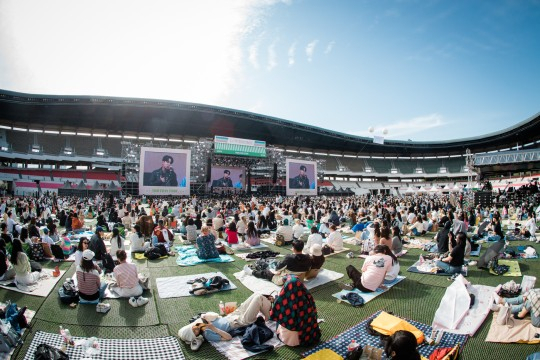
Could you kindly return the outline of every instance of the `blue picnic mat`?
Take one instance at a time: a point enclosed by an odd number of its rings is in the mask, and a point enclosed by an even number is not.
[[[386,291],[380,288],[373,292],[363,292],[358,289],[348,290],[343,290],[339,292],[331,295],[334,297],[346,303],[351,304],[346,300],[341,297],[344,296],[351,292],[354,292],[360,295],[364,300],[364,304],[372,300],[378,296],[388,291],[392,287],[406,278],[403,276],[398,276],[395,280],[387,284],[382,284],[387,287]]]
[[[379,315],[383,311],[379,311],[374,314],[363,321],[342,333],[310,350],[302,354],[303,358],[323,349],[329,349],[337,353],[341,356],[345,358],[347,354],[347,348],[353,339],[362,347],[366,345],[370,345],[377,348],[382,348],[380,344],[380,337],[368,334],[366,328],[367,322]],[[428,358],[438,348],[452,347],[459,343],[462,349],[468,338],[468,335],[458,335],[445,332],[439,344],[431,346],[424,342],[418,348],[420,354]],[[431,326],[401,317],[421,331],[427,336],[431,336],[432,328]],[[388,359],[383,355],[383,359]]]
[[[228,262],[232,262],[235,260],[229,255],[222,255],[218,258],[208,259],[201,259],[198,257],[196,252],[197,250],[194,246],[188,245],[190,246],[176,246],[175,249],[178,253],[178,258],[177,256],[176,263],[180,266],[192,266],[203,263],[209,262],[224,263]]]

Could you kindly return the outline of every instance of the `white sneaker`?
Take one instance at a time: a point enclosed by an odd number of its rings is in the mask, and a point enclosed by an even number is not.
[[[196,338],[192,340],[190,345],[191,349],[191,350],[196,351],[200,348],[204,341],[205,340],[201,337],[196,337]]]
[[[129,302],[130,305],[134,307],[138,307],[139,305],[136,298],[135,297],[131,297],[128,302]]]
[[[244,273],[247,275],[252,275],[253,271],[249,266],[250,265],[245,265],[243,269]]]
[[[136,300],[137,306],[142,306],[146,305],[149,301],[149,299],[147,298],[145,298],[141,296],[137,299]]]
[[[496,292],[492,294],[493,302],[498,305],[501,304],[501,298]]]
[[[477,265],[477,261],[469,261],[468,266],[473,266]]]

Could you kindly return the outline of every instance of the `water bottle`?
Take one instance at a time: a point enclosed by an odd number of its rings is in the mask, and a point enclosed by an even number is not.
[[[348,348],[348,352],[351,352],[355,350],[359,345],[359,344],[355,342],[357,341],[354,339],[352,339],[350,345],[349,343],[347,350]]]
[[[220,315],[225,315],[225,306],[223,302],[224,301],[220,301],[219,305],[219,309]]]

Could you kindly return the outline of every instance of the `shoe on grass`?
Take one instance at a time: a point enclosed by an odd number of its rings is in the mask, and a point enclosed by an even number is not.
[[[142,306],[146,305],[149,301],[149,299],[147,298],[145,298],[141,296],[137,299],[136,300],[137,306]]]
[[[338,284],[341,289],[345,290],[349,290],[349,291],[354,289],[354,286],[352,284],[348,284],[340,283]]]
[[[201,337],[196,337],[196,338],[192,340],[190,346],[192,351],[196,351],[200,348],[204,341],[205,340]]]
[[[135,297],[131,297],[128,302],[129,302],[130,305],[134,307],[138,307],[139,306],[136,298]]]

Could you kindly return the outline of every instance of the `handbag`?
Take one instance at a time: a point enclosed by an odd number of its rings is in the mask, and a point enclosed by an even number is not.
[[[511,329],[514,325],[514,320],[510,307],[506,306],[502,306],[499,311],[496,320],[499,325],[507,326]]]
[[[284,235],[280,234],[276,234],[275,245],[278,246],[284,246],[285,244],[285,242]]]
[[[325,244],[322,248],[322,254],[324,255],[328,255],[333,253],[334,251],[331,247]]]

